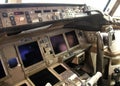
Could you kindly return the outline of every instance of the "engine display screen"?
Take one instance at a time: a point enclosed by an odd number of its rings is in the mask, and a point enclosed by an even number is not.
[[[66,37],[68,43],[70,48],[71,48],[79,44],[75,31],[72,31],[65,33]]]
[[[57,35],[50,37],[51,43],[53,47],[53,49],[56,55],[57,54],[67,50],[67,46],[66,45],[65,40],[62,34],[58,35]]]

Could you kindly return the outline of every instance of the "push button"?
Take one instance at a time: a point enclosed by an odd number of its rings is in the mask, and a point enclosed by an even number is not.
[[[8,17],[8,14],[4,12],[2,14],[3,17]]]

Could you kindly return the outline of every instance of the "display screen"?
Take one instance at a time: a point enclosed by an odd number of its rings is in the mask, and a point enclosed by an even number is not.
[[[64,72],[65,71],[67,70],[61,65],[56,66],[58,67],[52,68],[59,74],[60,74]]]
[[[10,68],[13,68],[17,66],[18,64],[17,59],[16,58],[12,58],[8,60],[8,64]]]
[[[19,12],[14,12],[14,15],[23,15],[25,13],[21,11]]]
[[[50,38],[53,48],[53,49],[56,55],[57,54],[67,50],[67,46],[66,45],[65,40],[62,34],[58,35],[51,37]]]
[[[68,44],[70,48],[71,48],[79,44],[75,31],[73,31],[65,33]]]
[[[42,11],[40,10],[36,10],[35,13],[42,13]]]
[[[43,60],[39,47],[37,42],[32,42],[30,43],[18,46],[18,48],[22,62],[23,62],[24,67],[28,67],[37,63]]]
[[[27,86],[27,84],[25,83],[23,84],[19,86]]]
[[[0,79],[4,78],[6,75],[3,65],[0,59]]]
[[[56,83],[60,81],[58,80],[47,68],[33,75],[29,76],[30,80],[36,85],[34,86],[44,86],[49,82],[52,86],[56,84]]]

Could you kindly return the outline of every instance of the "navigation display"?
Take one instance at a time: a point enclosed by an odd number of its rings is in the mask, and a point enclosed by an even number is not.
[[[30,42],[32,43],[25,44],[18,46],[18,48],[20,55],[22,61],[25,68],[35,64],[43,60],[42,54],[41,53],[37,42],[36,41],[34,42]]]

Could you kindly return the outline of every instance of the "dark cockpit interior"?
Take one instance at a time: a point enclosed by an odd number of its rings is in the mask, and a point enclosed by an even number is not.
[[[0,61],[0,86],[120,86],[120,46],[119,42],[120,42],[119,36],[120,30],[120,15],[116,15],[119,8],[120,0],[110,0],[100,1],[106,3],[103,8],[101,4],[102,11],[96,8],[94,8],[90,4],[90,0],[86,0],[82,3],[70,3],[48,3],[33,3],[32,1],[25,3],[23,3],[27,1],[21,0],[4,0],[0,2]]]

